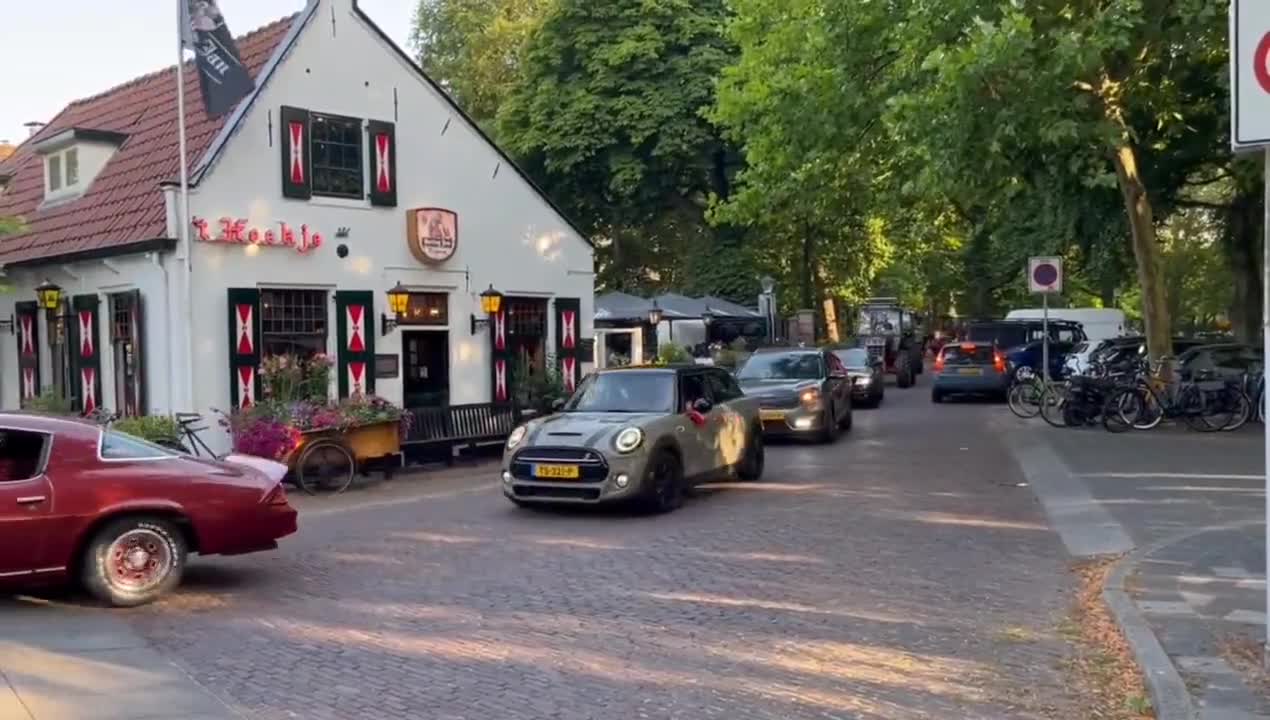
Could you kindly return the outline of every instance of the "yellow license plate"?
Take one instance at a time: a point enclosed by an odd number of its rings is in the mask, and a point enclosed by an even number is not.
[[[762,421],[783,421],[785,418],[785,412],[781,411],[767,410],[762,410],[760,413],[760,417]]]
[[[578,479],[580,476],[580,470],[578,466],[574,465],[534,465],[534,476],[540,478],[565,479]]]
[[[963,368],[959,370],[958,374],[963,375],[970,375],[977,376],[982,375],[982,369],[978,368]]]

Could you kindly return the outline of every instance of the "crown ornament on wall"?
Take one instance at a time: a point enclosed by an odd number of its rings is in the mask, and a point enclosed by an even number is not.
[[[350,237],[350,228],[346,227],[339,227],[336,231],[335,236],[336,238],[343,239]]]

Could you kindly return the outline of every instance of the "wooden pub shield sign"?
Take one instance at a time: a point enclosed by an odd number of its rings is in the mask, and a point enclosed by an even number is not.
[[[420,208],[407,211],[407,231],[410,251],[421,262],[428,264],[440,264],[451,258],[457,249],[458,237],[458,219],[455,211],[437,208]]]

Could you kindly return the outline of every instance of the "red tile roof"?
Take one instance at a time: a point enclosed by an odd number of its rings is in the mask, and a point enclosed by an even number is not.
[[[159,183],[178,180],[179,169],[174,66],[131,81],[95,96],[72,102],[37,134],[23,143],[10,158],[0,161],[0,176],[12,175],[7,191],[0,195],[0,216],[23,216],[25,232],[0,240],[0,265],[64,256],[167,237],[165,209]],[[33,148],[34,143],[70,128],[116,131],[129,136],[81,197],[43,210],[43,162]],[[187,61],[184,76],[186,98],[187,154],[191,171],[233,113],[209,119],[203,110],[197,73]],[[256,78],[298,16],[292,15],[239,38],[238,47],[244,63]]]

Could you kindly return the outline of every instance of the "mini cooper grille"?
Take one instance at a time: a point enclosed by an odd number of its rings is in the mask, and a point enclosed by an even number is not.
[[[579,480],[583,482],[600,482],[607,478],[609,470],[607,462],[599,452],[582,448],[531,447],[522,450],[514,456],[511,465],[511,471],[514,477],[521,480],[538,480],[533,475],[533,465],[538,464],[552,464],[575,465],[579,467]],[[564,482],[578,482],[574,480]]]

